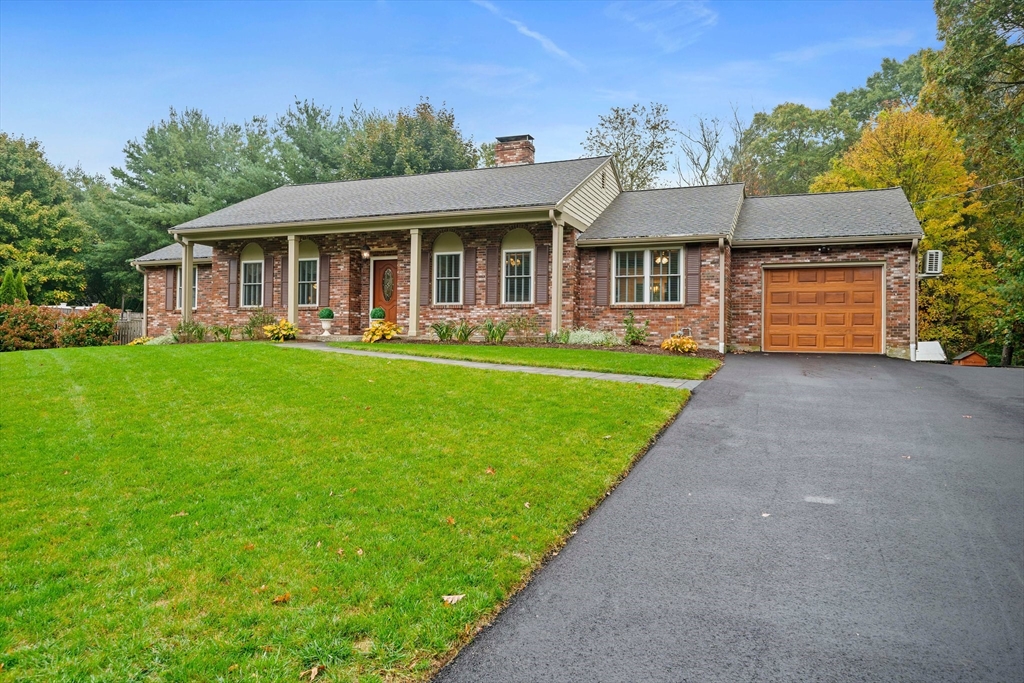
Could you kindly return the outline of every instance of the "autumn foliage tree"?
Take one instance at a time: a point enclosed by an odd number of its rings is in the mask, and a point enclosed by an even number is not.
[[[926,233],[920,249],[941,249],[944,253],[944,276],[921,283],[919,332],[921,339],[939,340],[949,350],[959,351],[977,342],[983,334],[999,297],[988,286],[993,270],[979,246],[973,221],[982,207],[968,194],[976,178],[966,170],[964,148],[953,132],[939,117],[915,109],[893,108],[880,113],[862,135],[861,139],[843,155],[834,160],[830,171],[818,177],[811,186],[812,192],[821,192],[902,187]]]

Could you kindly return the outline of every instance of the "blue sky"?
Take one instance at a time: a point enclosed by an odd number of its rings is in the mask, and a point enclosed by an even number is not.
[[[861,85],[886,56],[901,59],[922,47],[937,47],[933,9],[928,1],[844,2],[606,2],[526,3],[481,0],[461,2],[281,3],[116,3],[0,2],[0,130],[41,140],[52,162],[104,173],[122,162],[123,144],[166,115],[169,107],[199,107],[216,121],[241,121],[259,113],[271,117],[284,111],[296,97],[347,110],[354,101],[388,111],[415,104],[422,95],[453,108],[462,130],[480,143],[501,135],[531,133],[536,139],[538,161],[579,157],[585,133],[609,107],[653,100],[667,104],[671,116],[684,127],[697,113],[727,117],[734,103],[747,115],[788,100],[823,107],[836,92]]]

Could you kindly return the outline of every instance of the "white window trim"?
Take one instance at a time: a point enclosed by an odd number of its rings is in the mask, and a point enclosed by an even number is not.
[[[300,264],[304,262],[315,262],[315,276],[313,281],[314,297],[314,303],[310,304],[299,304],[299,308],[307,309],[316,308],[318,307],[319,297],[319,282],[320,278],[319,267],[319,258],[306,258],[304,259],[299,259],[298,262]],[[299,287],[300,283],[298,279],[298,271],[296,274],[296,287]],[[301,266],[299,266],[299,270],[301,270]]]
[[[264,297],[265,275],[264,260],[253,260],[241,261],[239,272],[239,307],[246,309],[257,309],[262,307]],[[245,264],[260,264],[260,294],[258,298],[259,302],[257,305],[248,305],[244,304],[245,298],[245,290],[246,284],[244,278]],[[249,283],[251,285],[256,283]]]
[[[434,252],[432,284],[432,304],[438,306],[461,306],[463,302],[464,259],[465,261],[464,251],[451,251],[447,252]],[[437,284],[438,280],[438,258],[442,256],[450,256],[455,255],[460,256],[458,274],[458,302],[437,302],[437,296],[438,288]]]
[[[503,305],[522,306],[533,305],[535,300],[536,286],[536,247],[531,248],[518,248],[502,249],[502,254],[500,266],[501,270],[501,300]],[[527,301],[506,301],[506,282],[507,278],[506,263],[507,253],[522,253],[525,252],[530,252],[530,299]]]
[[[175,296],[175,310],[181,310],[182,286],[182,267],[178,265],[176,273],[177,284]],[[192,310],[197,310],[199,289],[198,286],[198,266],[193,266],[193,302]]]
[[[686,263],[686,246],[673,246],[667,247],[659,246],[650,248],[625,248],[613,250],[611,261],[611,279],[613,306],[629,307],[642,305],[656,307],[661,306],[680,307],[685,305],[686,297],[686,279],[685,275]],[[679,260],[680,296],[678,301],[650,301],[650,291],[652,272],[652,251],[672,251],[679,251]],[[625,252],[635,252],[643,251],[644,278],[643,301],[631,302],[621,302],[616,300],[618,291],[616,271],[617,263],[617,254]]]

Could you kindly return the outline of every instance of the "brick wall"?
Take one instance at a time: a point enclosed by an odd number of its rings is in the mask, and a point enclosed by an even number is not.
[[[410,259],[410,236],[407,230],[370,233],[317,235],[303,238],[316,243],[321,255],[330,254],[329,306],[336,312],[332,330],[336,334],[359,334],[368,324],[370,308],[370,262],[361,259],[362,246],[369,246],[373,257],[395,256],[398,262],[397,297],[397,320],[403,329],[408,331]],[[476,305],[433,305],[432,282],[428,288],[430,304],[420,307],[420,333],[427,336],[432,322],[465,319],[478,324],[489,318],[502,319],[513,314],[534,315],[542,332],[550,327],[550,304],[512,304],[486,305],[486,248],[491,245],[500,246],[502,238],[512,229],[524,228],[533,235],[536,246],[547,246],[551,254],[552,226],[546,223],[469,227],[451,230],[462,239],[464,248],[476,247]],[[250,309],[228,307],[228,271],[230,258],[239,258],[242,248],[251,242],[258,244],[273,261],[273,271],[264,275],[264,285],[272,288],[273,306],[264,310],[279,318],[287,317],[287,305],[282,296],[282,267],[287,258],[287,240],[283,238],[223,241],[215,246],[211,265],[200,267],[199,305],[194,314],[195,320],[208,324],[243,326],[252,314]],[[149,301],[148,320],[151,337],[161,334],[177,325],[181,316],[180,310],[164,311],[165,266],[147,268],[147,284]],[[298,325],[302,334],[318,334],[321,330],[317,314],[320,306],[299,307]],[[563,263],[570,269],[575,252],[573,230],[566,229]],[[421,231],[422,248],[430,249],[438,235],[448,230],[432,229]],[[573,310],[573,301],[564,303],[563,321],[569,326]],[[563,291],[570,297],[574,291],[575,278],[566,276]]]
[[[478,325],[487,319],[503,319],[513,315],[533,316],[537,322],[540,333],[550,329],[551,311],[550,266],[549,271],[549,293],[548,304],[502,304],[487,306],[486,301],[486,251],[488,246],[500,246],[505,235],[512,230],[518,228],[526,229],[533,237],[536,247],[547,246],[550,260],[552,253],[552,228],[550,223],[537,223],[426,230],[421,232],[423,249],[430,249],[438,236],[444,232],[453,232],[461,238],[464,249],[476,247],[475,288],[475,305],[434,305],[433,300],[433,270],[431,274],[428,295],[430,304],[420,307],[421,334],[429,336],[431,324],[435,322],[466,320]],[[566,235],[563,247],[568,259],[574,239],[571,235]],[[534,283],[534,301],[536,301],[536,277]],[[563,302],[563,311],[567,308]]]
[[[667,304],[612,304],[596,301],[596,280],[595,271],[597,250],[593,248],[580,248],[574,284],[576,292],[574,326],[600,330],[609,330],[621,335],[624,330],[623,320],[628,310],[632,310],[639,321],[650,320],[651,341],[659,341],[684,328],[689,328],[694,339],[703,348],[717,348],[719,341],[719,252],[717,242],[687,245],[687,249],[700,249],[701,259],[700,286],[700,305]],[[609,290],[614,291],[613,273],[610,273]]]
[[[148,313],[146,324],[146,335],[153,337],[162,335],[177,326],[181,319],[181,309],[166,310],[166,299],[167,266],[155,266],[146,269],[146,277],[145,281]],[[202,316],[209,318],[212,314],[213,304],[207,296],[211,292],[212,278],[212,267],[208,264],[197,264],[198,274],[198,300],[194,315],[198,318]],[[176,271],[172,285],[176,289]],[[170,266],[174,271],[178,266]]]
[[[823,254],[815,248],[776,247],[772,248],[736,249],[731,253],[729,318],[730,322],[729,345],[740,350],[759,350],[761,345],[762,319],[762,264],[785,264],[871,262],[885,263],[885,330],[886,354],[899,357],[909,357],[910,329],[910,290],[912,274],[910,248],[908,244],[835,246]]]

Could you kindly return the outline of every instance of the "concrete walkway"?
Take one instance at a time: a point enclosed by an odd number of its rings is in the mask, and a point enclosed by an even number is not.
[[[517,365],[500,364],[440,358],[332,347],[322,343],[282,343],[281,347],[321,351],[351,355],[448,365],[487,370],[603,380],[629,383],[648,384],[692,391],[703,382],[699,380],[689,380],[622,374]]]

